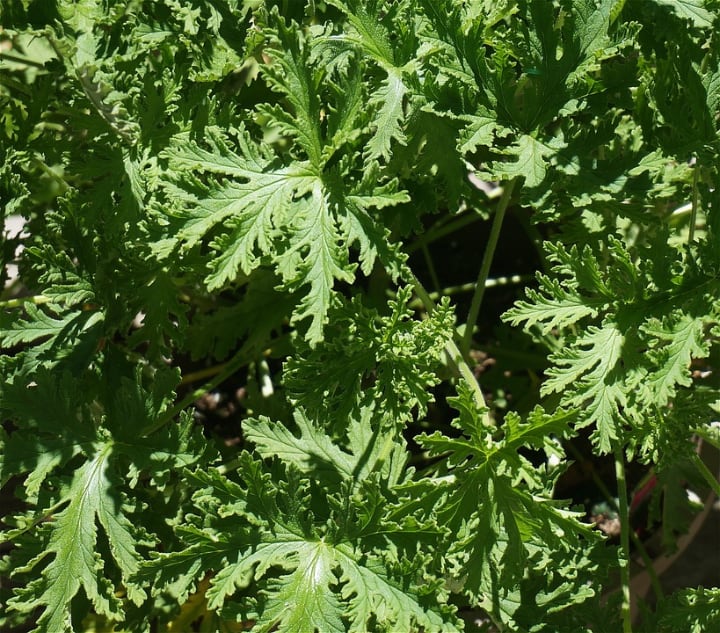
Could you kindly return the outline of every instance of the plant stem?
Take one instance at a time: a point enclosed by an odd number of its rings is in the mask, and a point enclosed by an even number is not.
[[[567,444],[568,451],[573,457],[582,467],[585,472],[588,473],[608,504],[619,516],[620,514],[618,503],[612,495],[602,479],[598,475],[592,464],[588,462],[576,447],[571,443]],[[630,537],[641,557],[650,581],[652,589],[658,605],[662,600],[664,595],[657,573],[654,568],[652,560],[641,540],[634,531],[629,530]]]
[[[31,303],[35,305],[42,305],[51,302],[51,298],[44,295],[33,295],[35,296],[22,297],[1,301],[0,302],[0,308],[5,308],[7,309],[21,307],[27,303]]]
[[[533,275],[514,275],[510,276],[502,276],[495,278],[490,278],[486,280],[485,287],[490,288],[530,282],[535,279]],[[439,292],[432,292],[428,294],[434,301],[443,296],[451,296],[456,294],[474,292],[476,285],[474,282],[451,286],[443,287]],[[409,307],[416,309],[422,306],[422,301],[415,299],[409,303]],[[388,289],[388,296],[393,297],[394,293]]]
[[[231,460],[216,467],[215,470],[220,474],[224,475],[239,468],[242,462],[240,458],[236,458]]]
[[[69,498],[65,497],[50,507],[44,510],[41,515],[34,518],[31,523],[23,528],[16,531],[12,531],[12,535],[5,539],[5,535],[0,535],[0,544],[9,542],[10,538],[15,539],[33,529],[39,524],[47,520],[61,508],[61,507],[69,502]]]
[[[460,229],[468,225],[483,219],[479,213],[472,211],[468,211],[446,223],[430,229],[407,247],[406,252],[411,253],[428,245],[439,239]]]
[[[238,369],[249,362],[250,358],[249,350],[243,347],[229,361],[222,366],[222,370],[211,379],[200,387],[192,391],[183,398],[180,402],[160,416],[153,424],[148,427],[141,433],[141,437],[146,437],[150,435],[161,428],[196,400],[214,388],[236,372]]]
[[[226,367],[226,363],[221,363],[223,364],[216,365],[192,372],[183,376],[179,385],[186,385],[217,375]]]
[[[517,182],[517,178],[508,182],[505,186],[494,217],[481,265],[475,285],[475,290],[469,311],[460,347],[464,357],[466,357],[471,345],[473,330],[478,317],[486,285],[487,280],[499,237],[506,210],[509,204],[513,190]]]
[[[690,223],[689,227],[688,242],[690,245],[694,240],[695,232],[695,228],[697,220],[698,204],[699,193],[698,192],[699,166],[697,163],[697,159],[695,159],[695,163],[693,167],[693,180],[692,201]]]
[[[630,593],[630,524],[624,459],[621,445],[617,442],[614,451],[615,467],[619,506],[619,516],[621,528],[621,547],[622,555],[620,561],[620,566],[622,601],[621,609],[623,624],[623,633],[632,633]]]
[[[428,269],[435,293],[439,293],[441,287],[437,273],[434,264],[430,255],[429,250],[426,245],[423,245],[421,250]]]
[[[45,69],[45,64],[29,58],[9,52],[0,52],[0,61],[5,60],[11,62],[36,68]]]
[[[483,421],[490,425],[492,424],[481,388],[471,369],[461,353],[454,340],[450,339],[445,346],[445,350],[452,367],[459,373],[473,393],[476,405],[480,409],[484,411],[483,416]],[[435,304],[419,280],[410,272],[411,279],[415,290],[429,315],[436,308]]]
[[[720,498],[720,483],[702,460],[698,453],[693,452],[691,458],[693,462],[714,493]]]

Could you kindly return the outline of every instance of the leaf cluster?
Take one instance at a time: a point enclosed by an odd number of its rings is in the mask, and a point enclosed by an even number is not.
[[[715,0],[333,0],[290,3],[258,0],[6,2],[0,6],[0,219],[23,225],[0,241],[0,493],[3,497],[0,627],[56,632],[77,630],[446,631],[466,629],[479,613],[501,631],[612,631],[631,628],[628,600],[607,597],[627,571],[629,524],[623,468],[626,461],[647,464],[658,482],[649,517],[662,517],[667,549],[685,527],[686,486],[719,488],[695,450],[695,437],[720,448],[712,420],[719,399],[720,277],[719,198],[720,14]],[[571,466],[565,451],[586,428],[597,456],[614,453],[623,530],[621,548],[607,542],[574,501],[558,499],[557,486]],[[641,626],[704,631],[718,620],[717,589],[688,588],[660,601]],[[480,329],[447,287],[452,254],[439,245],[462,228],[474,245],[458,256],[485,324],[503,315],[510,338]],[[515,279],[534,278],[511,308],[485,291],[491,259],[501,255],[517,267]],[[492,363],[474,365],[498,340],[506,357],[524,358],[508,342],[526,335],[541,359],[488,377],[496,392],[482,391]],[[495,251],[506,213],[528,235],[507,238],[510,254]],[[219,402],[224,422],[215,426],[198,412],[209,402]],[[494,217],[487,241],[478,223]],[[436,296],[422,286],[426,270]]]

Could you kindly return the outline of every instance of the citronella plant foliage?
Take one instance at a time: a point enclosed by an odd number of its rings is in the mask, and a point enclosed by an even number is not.
[[[3,492],[0,628],[47,631],[453,631],[483,620],[501,631],[631,631],[627,461],[652,465],[665,490],[665,542],[670,548],[683,528],[679,473],[717,491],[720,486],[695,453],[694,437],[720,445],[714,419],[720,328],[720,141],[720,5],[714,0],[440,0],[264,2],[260,0],[4,0],[0,6],[0,186],[3,218],[23,218],[23,230],[4,234],[0,326],[0,482]],[[488,313],[488,272],[508,213],[521,217],[539,252],[521,255],[543,267],[503,320],[546,356],[539,381],[515,382],[514,401],[533,403],[515,412],[488,405],[473,360],[490,335],[476,329],[477,316]],[[571,502],[556,498],[555,485],[568,466],[563,446],[583,428],[598,455],[614,454],[622,535],[619,547],[608,543]],[[480,219],[493,225],[464,261],[474,291],[469,310],[425,289],[409,253],[424,250],[429,274],[442,278],[444,258],[427,249],[440,234],[475,231]],[[689,587],[645,611],[645,630],[709,630],[720,621],[719,590]],[[230,443],[194,415],[198,397],[245,385],[247,408]]]

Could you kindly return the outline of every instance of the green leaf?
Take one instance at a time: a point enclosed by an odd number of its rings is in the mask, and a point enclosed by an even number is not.
[[[126,576],[130,577],[137,570],[137,554],[134,549],[134,541],[127,528],[129,523],[114,516],[116,503],[112,496],[112,487],[107,477],[107,462],[112,450],[112,444],[98,445],[93,456],[77,472],[69,492],[69,505],[57,517],[47,551],[55,555],[43,573],[45,587],[35,604],[45,606],[38,621],[39,625],[50,631],[73,631],[70,616],[70,603],[81,586],[98,612],[113,620],[118,620],[121,616],[120,603],[114,595],[113,588],[102,575],[102,562],[97,551],[97,521],[103,525],[116,561]],[[141,590],[136,590],[135,597],[140,600],[144,595]]]
[[[216,130],[208,130],[206,141],[210,149],[204,149],[184,136],[177,137],[174,145],[167,153],[172,168],[177,174],[164,184],[166,192],[179,206],[170,213],[172,236],[162,241],[155,253],[166,258],[178,247],[185,249],[195,247],[222,226],[221,234],[207,243],[214,255],[209,265],[212,271],[205,280],[210,291],[219,289],[236,279],[240,271],[248,275],[259,265],[263,257],[269,257],[289,291],[305,290],[293,316],[293,322],[311,319],[306,336],[313,345],[320,341],[331,302],[335,280],[350,282],[354,279],[347,249],[351,243],[359,243],[363,271],[369,274],[378,255],[390,269],[398,270],[401,257],[387,242],[387,232],[378,229],[369,211],[405,202],[408,196],[395,190],[396,183],[363,182],[345,198],[338,198],[333,181],[325,182],[307,164],[297,163],[290,167],[276,167],[270,157],[257,150],[244,130],[238,132],[238,154],[232,151],[224,137]],[[206,185],[198,180],[197,171],[224,177]]]
[[[284,261],[279,262],[279,270],[292,289],[309,284],[310,288],[302,299],[293,317],[294,322],[310,317],[311,321],[306,336],[310,344],[316,344],[323,338],[323,329],[326,322],[334,280],[353,282],[352,268],[347,261],[347,255],[340,243],[341,236],[338,231],[335,219],[331,213],[325,192],[317,185],[312,192],[312,197],[296,208],[295,224],[296,230],[296,240],[292,247],[284,253]]]
[[[600,328],[589,326],[586,334],[578,338],[573,349],[551,357],[556,366],[548,370],[548,379],[543,385],[541,393],[564,392],[563,402],[569,406],[576,407],[582,411],[580,425],[597,424],[600,449],[607,452],[611,449],[611,442],[618,437],[620,425],[620,408],[626,404],[626,393],[622,383],[622,379],[615,370],[620,359],[625,337],[614,323],[606,323]]]
[[[655,270],[634,261],[628,249],[615,238],[610,238],[607,256],[611,264],[603,270],[597,257],[588,246],[581,250],[554,245],[547,245],[554,272],[566,278],[558,280],[539,276],[540,289],[527,291],[528,301],[520,301],[504,317],[514,323],[525,322],[527,327],[538,325],[545,335],[552,335],[555,328],[572,326],[576,330],[568,333],[564,345],[549,356],[555,365],[546,371],[547,379],[540,389],[543,395],[560,394],[563,406],[578,409],[578,426],[596,425],[595,437],[602,451],[609,451],[612,442],[620,436],[621,429],[641,425],[647,417],[637,413],[645,407],[667,406],[678,393],[678,387],[690,387],[692,383],[689,369],[692,359],[707,357],[709,350],[705,341],[709,313],[713,313],[703,286],[716,283],[701,273],[689,272],[690,277],[668,293],[658,292],[654,288],[679,284],[670,280],[672,275],[668,262],[659,262]],[[659,430],[642,432],[644,448],[649,448],[658,436]],[[674,308],[673,297],[683,297],[683,309]],[[588,324],[589,319],[601,320],[599,325]],[[656,248],[667,248],[661,242]]]
[[[384,23],[388,15],[385,11],[381,12],[377,2],[360,2],[356,0],[345,2],[338,0],[330,0],[329,4],[335,6],[347,14],[351,30],[344,37],[361,47],[365,53],[384,67],[395,66],[395,50],[387,27]]]
[[[342,231],[347,237],[348,244],[358,244],[361,269],[366,276],[370,275],[377,260],[383,265],[393,280],[397,280],[402,274],[406,257],[400,249],[398,244],[394,243],[389,232],[381,227],[375,216],[378,210],[388,209],[411,201],[407,192],[397,190],[398,182],[394,181],[381,185],[377,184],[378,172],[372,164],[368,169],[363,180],[356,189],[346,196],[338,209]]]
[[[659,322],[647,322],[642,330],[654,340],[654,348],[649,353],[655,368],[644,380],[644,388],[651,392],[645,397],[663,407],[675,395],[678,385],[687,387],[692,384],[690,364],[693,359],[705,358],[709,353],[703,321],[689,315],[679,315],[678,319],[663,327]]]
[[[388,629],[409,630],[419,626],[428,631],[459,631],[455,623],[430,610],[423,609],[415,597],[389,581],[382,572],[381,568],[370,565],[361,565],[341,551],[337,556],[342,572],[341,581],[346,582],[342,592],[344,597],[352,596],[353,602],[348,614],[351,619],[350,631],[366,631],[368,621],[375,617],[380,624],[385,624]]]
[[[404,118],[403,103],[407,90],[400,75],[394,71],[390,71],[386,80],[374,94],[370,101],[370,105],[377,107],[379,112],[373,121],[375,130],[367,144],[367,158],[373,160],[381,157],[386,160],[390,159],[392,141],[405,145],[408,139],[403,132],[401,125]]]
[[[37,579],[18,590],[9,603],[17,612],[43,606],[38,622],[45,630],[72,631],[71,614],[77,603],[75,599],[81,588],[97,612],[114,621],[123,620],[128,602],[139,605],[146,599],[146,592],[136,580],[140,565],[139,545],[152,543],[153,538],[134,524],[139,508],[128,500],[127,490],[121,488],[126,481],[137,481],[143,471],[152,473],[148,479],[159,489],[164,489],[168,471],[197,461],[188,415],[173,431],[161,432],[147,438],[139,437],[137,431],[152,422],[165,405],[167,385],[177,380],[175,372],[162,372],[156,375],[155,391],[149,393],[135,379],[122,378],[116,391],[102,404],[80,389],[80,379],[67,373],[60,378],[49,371],[39,371],[30,386],[19,381],[4,388],[3,406],[25,404],[22,417],[16,420],[20,430],[12,432],[5,448],[19,447],[24,451],[14,459],[0,462],[3,476],[29,472],[26,482],[29,499],[36,507],[24,517],[10,539],[30,531],[46,548],[25,565],[12,570],[17,578],[34,570]],[[57,471],[71,460],[78,464],[65,485],[58,485]],[[105,428],[100,432],[91,416],[99,410],[105,410]],[[127,600],[119,600],[115,593],[122,588]],[[30,442],[29,429],[33,431],[34,441]],[[98,536],[98,525],[102,528],[103,536]]]
[[[332,325],[328,329],[326,340],[314,351],[289,360],[285,372],[286,385],[296,402],[316,417],[335,422],[344,430],[344,420],[361,418],[360,412],[363,407],[372,407],[377,402],[383,402],[383,412],[394,427],[412,419],[415,407],[422,416],[433,396],[427,389],[438,382],[437,370],[441,364],[446,342],[453,336],[454,318],[449,302],[444,301],[423,321],[414,320],[408,305],[413,295],[409,287],[399,288],[396,299],[389,301],[390,314],[381,317],[376,311],[366,308],[358,301],[341,306],[331,312]]]
[[[324,141],[320,129],[320,114],[321,110],[319,86],[324,71],[309,62],[309,53],[299,34],[298,25],[292,23],[288,26],[283,18],[273,14],[278,39],[271,63],[264,65],[265,76],[272,88],[287,98],[290,109],[266,108],[261,109],[272,121],[271,125],[296,139],[313,168],[318,169],[322,166]]]
[[[60,344],[66,340],[80,335],[102,321],[102,313],[89,311],[87,312],[67,311],[59,319],[34,304],[28,303],[25,307],[29,320],[18,320],[11,324],[9,328],[0,329],[0,343],[8,347],[23,343],[34,342],[47,337],[52,345],[56,340]]]
[[[4,485],[11,477],[26,474],[25,491],[31,501],[35,499],[45,479],[55,467],[65,463],[81,452],[82,445],[95,439],[92,430],[83,427],[78,419],[77,410],[84,400],[75,381],[68,372],[56,377],[42,370],[35,373],[32,381],[16,377],[0,387],[0,410],[4,416],[13,417],[18,423],[18,428],[8,436],[4,433],[2,448],[0,452],[0,485]]]
[[[497,117],[489,110],[481,106],[479,110],[476,114],[469,115],[465,117],[468,122],[461,135],[461,143],[458,148],[463,155],[474,151],[479,147],[491,147],[495,140],[495,133],[500,127],[497,121]]]
[[[453,539],[449,556],[454,562],[454,579],[470,597],[478,597],[482,606],[511,628],[516,627],[524,605],[518,593],[523,582],[550,583],[543,588],[547,593],[546,611],[553,607],[563,610],[567,591],[576,595],[580,601],[587,601],[595,592],[581,590],[576,580],[571,588],[544,576],[543,564],[534,570],[534,552],[538,545],[552,543],[556,564],[592,568],[591,558],[571,561],[576,547],[593,537],[590,528],[579,521],[579,515],[563,509],[546,497],[544,476],[519,453],[525,447],[543,448],[552,451],[548,443],[552,437],[561,438],[568,434],[568,424],[574,414],[561,411],[549,416],[537,407],[523,423],[517,414],[507,414],[504,428],[505,438],[493,439],[493,428],[486,424],[469,390],[462,388],[452,404],[460,411],[460,418],[453,423],[465,433],[462,437],[451,438],[438,433],[419,436],[418,441],[434,455],[450,453],[445,463],[452,477],[443,477],[440,484],[422,480],[407,487],[410,495],[428,495],[436,498],[440,523],[450,528]]]
[[[338,582],[332,571],[335,562],[332,550],[321,541],[316,543],[301,543],[293,553],[297,559],[297,566],[291,574],[279,578],[270,589],[270,598],[265,606],[263,617],[264,623],[258,630],[271,631],[276,627],[289,633],[304,633],[312,631],[335,633],[344,633],[345,629],[341,617],[341,606],[336,594],[331,587]]]
[[[541,325],[539,330],[544,334],[548,334],[555,328],[563,328],[576,323],[589,316],[594,317],[598,314],[597,308],[593,307],[586,298],[577,296],[563,289],[559,282],[543,275],[538,275],[538,281],[542,290],[539,292],[529,287],[526,291],[527,301],[518,301],[515,306],[504,314],[503,318],[514,325],[525,322],[525,327],[530,328],[537,324]],[[598,307],[603,306],[604,301]]]
[[[239,154],[233,153],[217,130],[208,130],[206,139],[211,149],[204,150],[184,136],[177,138],[168,155],[172,168],[180,172],[195,173],[199,170],[239,178],[241,182],[233,181],[208,190],[199,184],[189,191],[172,184],[167,185],[168,192],[176,198],[187,202],[190,206],[175,215],[179,220],[172,243],[193,247],[216,225],[227,220],[233,231],[211,245],[221,254],[213,265],[214,271],[206,280],[210,288],[222,287],[223,283],[234,279],[240,269],[248,275],[259,263],[255,248],[261,254],[271,253],[273,248],[271,236],[275,233],[274,223],[279,223],[296,196],[302,196],[313,188],[316,178],[308,168],[301,165],[288,169],[268,170],[269,159],[259,154],[241,129],[238,138]]]
[[[354,459],[334,445],[331,439],[313,427],[311,422],[300,409],[294,412],[294,420],[301,434],[298,439],[283,426],[271,422],[267,419],[245,421],[245,436],[257,446],[262,457],[276,457],[288,464],[292,464],[304,472],[313,472],[326,481],[330,477],[353,478],[356,464]]]
[[[524,133],[519,138],[516,144],[503,153],[517,159],[511,162],[495,163],[494,170],[497,177],[503,179],[512,179],[518,177],[523,177],[528,188],[538,187],[546,177],[548,166],[548,157],[561,147],[562,143],[558,141],[553,141],[549,144],[545,144]]]
[[[282,481],[265,473],[247,452],[240,455],[238,474],[242,483],[238,485],[215,472],[196,471],[189,476],[200,485],[192,498],[204,519],[199,524],[200,514],[188,517],[195,525],[176,529],[186,548],[162,556],[144,567],[159,585],[185,598],[194,581],[211,568],[216,571],[207,594],[210,608],[228,609],[228,596],[235,595],[234,601],[246,601],[245,593],[236,591],[252,586],[265,597],[258,603],[257,626],[264,631],[279,625],[280,630],[306,631],[343,630],[350,619],[350,630],[365,631],[372,619],[383,629],[422,627],[429,631],[456,630],[455,621],[448,609],[438,605],[439,595],[414,581],[396,580],[399,552],[416,550],[418,538],[428,542],[439,537],[437,526],[405,522],[401,525],[377,516],[391,510],[371,472],[359,486],[351,484],[361,466],[375,473],[383,468],[383,462],[366,441],[375,441],[370,432],[356,428],[350,432],[356,455],[341,452],[299,416],[304,435],[298,438],[264,423],[249,423],[248,434],[270,460],[275,448],[280,452],[276,465],[286,462],[290,467],[282,469]],[[318,461],[338,463],[334,478],[315,466]],[[325,491],[321,500],[308,492],[319,483]],[[367,542],[347,540],[349,533],[366,534]],[[427,581],[437,589],[440,583],[426,570]],[[308,474],[299,474],[295,464]],[[245,527],[238,530],[239,519]]]
[[[406,119],[405,102],[409,89],[402,76],[413,66],[412,62],[406,63],[408,54],[416,45],[414,31],[405,27],[398,28],[400,21],[393,22],[403,7],[381,8],[377,3],[347,2],[334,1],[330,3],[346,13],[350,27],[349,32],[336,36],[336,40],[352,45],[361,51],[364,56],[379,67],[385,76],[380,83],[373,86],[368,103],[373,114],[370,124],[372,133],[365,147],[365,157],[371,161],[382,158],[386,161],[391,159],[393,142],[404,145],[408,142],[403,127]]]
[[[673,631],[682,630],[691,633],[704,633],[720,626],[720,591],[716,588],[706,588],[700,587],[680,590],[660,606],[658,622],[658,633],[669,633]]]
[[[712,26],[715,16],[705,8],[706,3],[705,0],[652,0],[655,4],[669,8],[678,16],[683,19],[691,21],[695,27],[708,28]]]

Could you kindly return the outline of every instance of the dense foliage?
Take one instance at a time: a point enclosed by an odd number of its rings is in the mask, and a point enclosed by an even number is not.
[[[697,437],[716,448],[720,322],[720,4],[715,0],[283,0],[4,0],[0,6],[0,195],[3,218],[22,217],[23,232],[6,232],[2,245],[0,336],[0,483],[17,497],[4,516],[0,628],[32,626],[37,630],[204,631],[453,631],[485,618],[502,631],[630,631],[627,463],[652,465],[659,482],[652,512],[663,512],[666,547],[686,528],[684,484],[720,489],[696,451]],[[572,502],[556,499],[555,486],[570,464],[564,453],[577,433],[589,437],[596,455],[613,456],[620,544],[609,543]],[[639,626],[647,630],[707,630],[720,625],[720,590],[699,587],[662,597]],[[512,215],[519,262],[537,262],[537,275],[499,323],[488,299],[495,248]],[[463,255],[472,297],[464,303],[440,282],[447,253],[431,249],[444,235],[475,233],[475,247]],[[241,409],[220,430],[202,421],[199,402],[242,387]],[[483,371],[482,358],[517,358],[501,372]]]

